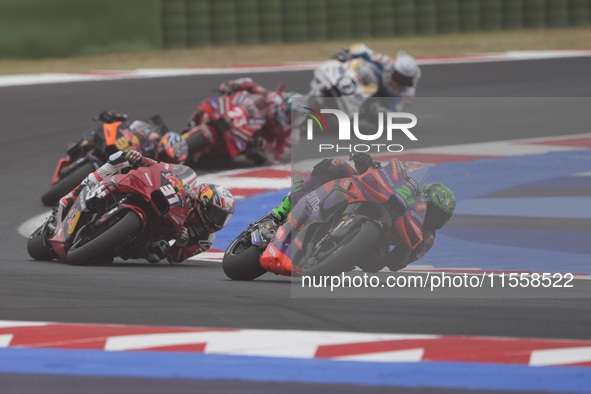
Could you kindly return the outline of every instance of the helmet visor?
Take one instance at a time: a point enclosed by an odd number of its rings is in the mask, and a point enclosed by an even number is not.
[[[392,83],[400,87],[409,87],[413,86],[414,83],[413,78],[409,77],[406,76],[397,71],[395,71],[392,76]]]
[[[214,205],[207,205],[204,210],[204,214],[208,221],[217,228],[221,229],[226,225],[231,218],[232,214],[221,208]]]

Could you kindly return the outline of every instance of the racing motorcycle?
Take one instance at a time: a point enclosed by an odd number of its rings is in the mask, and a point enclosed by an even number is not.
[[[369,168],[364,174],[330,181],[309,192],[298,201],[285,222],[278,227],[269,215],[253,223],[230,244],[223,257],[223,268],[226,275],[233,280],[253,280],[268,271],[283,275],[333,275],[352,270],[356,265],[367,272],[376,272],[385,265],[379,258],[379,250],[388,250],[392,246],[404,244],[413,249],[423,240],[422,227],[427,206],[417,194],[428,176],[428,166],[418,162],[403,162],[397,159],[393,159],[383,167]]]
[[[130,132],[130,126],[133,122],[127,120],[127,115],[121,115],[116,122],[104,122],[86,131],[79,140],[69,145],[67,149],[67,156],[60,159],[52,177],[51,186],[41,197],[42,203],[47,206],[55,206],[61,198],[79,184],[88,175],[107,162],[109,156],[119,150],[126,152],[132,150],[143,152],[142,146],[144,142],[139,139],[137,135]],[[162,135],[169,131],[166,125],[159,115],[155,115],[144,121],[151,125],[155,131]]]
[[[36,260],[47,261],[58,259],[74,265],[111,263],[117,255],[123,259],[134,258],[146,258],[152,263],[158,262],[159,258],[146,252],[146,246],[155,240],[163,239],[165,235],[181,229],[190,208],[185,204],[185,185],[189,185],[196,180],[196,173],[187,166],[158,163],[148,167],[140,167],[125,174],[115,175],[104,180],[93,188],[85,187],[66,213],[61,206],[29,237],[27,247],[29,255]]]
[[[193,166],[200,166],[215,167],[230,162],[240,156],[244,156],[258,165],[281,160],[283,155],[286,143],[283,136],[274,135],[264,127],[266,120],[264,111],[265,101],[263,96],[243,91],[240,91],[219,97],[211,96],[201,102],[195,114],[190,124],[182,133],[189,146],[189,157],[188,162]],[[282,93],[283,85],[277,89],[278,95]]]
[[[329,60],[321,64],[318,68],[314,70],[314,77],[310,84],[309,101],[308,105],[314,108],[326,108],[328,103],[335,102],[331,100],[327,102],[326,98],[347,98],[336,101],[339,110],[349,114],[354,112],[358,112],[367,98],[372,96],[377,92],[379,85],[378,75],[379,71],[374,70],[375,66],[374,64],[362,58],[356,58],[345,62],[341,62],[336,60]]]

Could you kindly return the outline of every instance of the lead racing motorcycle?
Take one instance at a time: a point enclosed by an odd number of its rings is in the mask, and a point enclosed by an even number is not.
[[[115,257],[127,258],[147,258],[152,264],[159,261],[157,250],[151,253],[149,245],[178,230],[183,224],[190,208],[185,203],[185,192],[196,179],[196,173],[187,166],[159,163],[146,167],[140,167],[125,174],[114,175],[102,181],[94,188],[83,188],[78,198],[66,213],[61,206],[29,237],[27,247],[29,255],[37,260],[46,261],[57,259],[75,265],[111,263]]]
[[[378,91],[379,81],[375,70],[375,65],[361,57],[343,62],[336,60],[328,60],[321,64],[318,68],[314,70],[314,77],[310,84],[310,90],[308,96],[308,105],[316,109],[325,108],[333,103],[337,104],[339,110],[349,114],[360,111],[366,100],[371,97]],[[327,98],[341,98],[341,100],[327,100]]]
[[[285,222],[278,227],[269,215],[253,223],[232,242],[224,254],[223,268],[226,275],[233,280],[253,280],[268,271],[283,275],[333,275],[352,270],[356,265],[367,272],[376,272],[385,265],[378,257],[378,252],[403,243],[413,250],[422,240],[422,228],[427,205],[419,196],[419,191],[428,176],[428,166],[418,162],[403,162],[394,158],[384,166],[377,168],[370,168],[363,174],[330,181],[309,192],[298,201]]]

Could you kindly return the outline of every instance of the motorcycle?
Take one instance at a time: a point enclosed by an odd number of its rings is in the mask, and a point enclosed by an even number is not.
[[[253,280],[268,271],[287,276],[294,275],[333,275],[352,270],[356,265],[367,272],[376,272],[385,265],[378,257],[378,252],[403,243],[413,250],[422,240],[422,227],[427,206],[418,194],[428,175],[428,166],[418,162],[404,162],[393,158],[388,164],[378,168],[369,168],[364,174],[330,181],[311,191],[298,200],[285,222],[278,227],[269,215],[253,223],[230,244],[223,257],[223,268],[226,275],[233,280]]]
[[[140,139],[137,134],[130,132],[130,126],[133,122],[127,120],[127,116],[122,116],[117,122],[103,123],[86,131],[79,140],[69,145],[67,149],[67,156],[60,159],[52,177],[51,186],[41,197],[42,203],[47,206],[56,206],[59,200],[76,186],[88,175],[107,162],[109,156],[119,150],[127,152],[133,149],[144,153],[143,145],[147,142]],[[166,125],[158,114],[145,120],[158,133],[162,135],[169,131]]]
[[[367,98],[372,96],[377,92],[379,85],[379,71],[375,70],[374,64],[362,58],[357,58],[345,62],[341,62],[336,60],[329,60],[320,65],[314,72],[314,77],[310,84],[309,101],[308,105],[315,109],[326,108],[327,100],[324,98],[344,98],[336,101],[339,110],[349,114],[360,111],[360,109]]]
[[[263,96],[243,91],[239,91],[222,97],[210,96],[201,102],[192,119],[198,118],[197,123],[193,120],[190,124],[182,133],[189,146],[189,162],[193,166],[201,166],[216,167],[229,162],[241,155],[252,161],[257,165],[267,164],[281,160],[284,153],[286,143],[283,136],[273,135],[270,131],[263,127],[266,123],[264,108],[266,104]],[[278,95],[282,93],[283,85],[277,89]]]
[[[117,255],[123,259],[134,258],[146,258],[146,246],[150,241],[160,239],[180,229],[184,222],[190,208],[185,203],[185,188],[196,180],[196,173],[187,166],[158,163],[148,167],[139,167],[124,174],[115,175],[104,180],[92,188],[84,187],[74,204],[65,212],[63,207],[55,208],[53,213],[28,239],[27,248],[29,255],[36,260],[49,261],[56,258],[74,265],[110,263]],[[158,257],[154,260],[148,253],[147,258],[152,263],[159,262]]]

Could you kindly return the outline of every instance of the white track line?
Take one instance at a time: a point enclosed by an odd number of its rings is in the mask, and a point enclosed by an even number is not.
[[[591,362],[591,347],[573,347],[575,348],[558,349],[536,350],[532,351],[529,363],[530,366],[545,366],[564,365],[588,362]]]
[[[312,70],[319,66],[321,62],[310,62],[308,63],[293,63],[270,65],[226,67],[190,68],[156,69],[144,69],[113,71],[94,71],[86,73],[51,73],[8,75],[0,76],[0,86],[19,86],[43,84],[82,82],[113,80],[170,77],[193,75],[218,75],[239,73],[243,74],[300,71]],[[501,53],[492,53],[476,54],[454,57],[430,58],[418,59],[418,63],[422,65],[430,65],[476,63],[499,62],[527,60],[537,60],[561,58],[586,57],[591,56],[591,50],[552,50],[550,51],[513,51]]]

